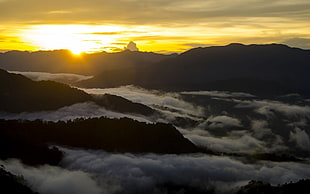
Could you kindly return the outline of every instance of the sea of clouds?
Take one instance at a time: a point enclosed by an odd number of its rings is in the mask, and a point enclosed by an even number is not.
[[[136,114],[114,112],[98,105],[93,102],[86,102],[64,107],[54,111],[26,112],[16,114],[12,113],[0,112],[0,118],[5,119],[23,119],[32,120],[39,119],[51,121],[65,120],[70,120],[82,117],[87,118],[97,117],[120,118],[127,117],[142,122],[152,123],[156,122],[175,123],[176,128],[186,137],[196,144],[207,148],[217,152],[230,153],[248,153],[260,152],[269,153],[273,152],[286,151],[293,146],[303,151],[310,151],[310,129],[307,127],[310,120],[310,103],[305,99],[303,104],[294,104],[272,99],[260,99],[251,94],[236,92],[211,91],[183,92],[166,92],[155,90],[147,90],[139,87],[131,86],[124,86],[116,88],[99,89],[101,88],[86,89],[80,88],[91,95],[102,95],[107,93],[121,96],[131,101],[144,104],[160,112],[160,116],[147,116]],[[196,103],[194,97],[198,97],[203,99],[206,98],[212,99],[212,103]],[[191,125],[183,125],[176,122],[180,118],[187,120],[193,121]],[[231,103],[230,108],[220,107],[224,110],[215,110],[223,103]],[[274,127],[275,122],[281,124],[281,127]]]
[[[288,162],[266,162],[261,161],[254,164],[246,163],[224,156],[212,156],[204,154],[174,155],[141,154],[119,153],[109,153],[102,151],[62,148],[64,147],[59,147],[65,154],[63,161],[59,167],[46,165],[38,167],[32,167],[24,165],[17,160],[0,161],[1,165],[14,174],[23,176],[32,189],[43,194],[80,194],[87,193],[91,194],[108,193],[126,193],[130,194],[135,193],[164,193],[168,190],[163,186],[167,183],[183,187],[196,188],[202,191],[206,191],[213,190],[217,193],[230,193],[246,183],[250,180],[260,180],[269,182],[273,184],[281,184],[302,179],[306,179],[310,177],[309,165],[300,163]]]
[[[81,117],[102,117],[117,118],[128,117],[143,122],[163,122],[172,123],[179,118],[192,120],[194,124],[189,126],[175,125],[182,134],[196,144],[214,151],[226,154],[215,156],[204,154],[172,155],[116,153],[111,153],[95,150],[88,150],[58,147],[66,154],[59,167],[52,166],[28,167],[16,160],[8,160],[0,162],[6,169],[15,174],[22,175],[34,190],[44,194],[72,194],[87,193],[91,194],[104,193],[166,193],[168,188],[164,185],[170,184],[190,188],[196,188],[202,191],[208,191],[213,190],[217,193],[230,193],[251,180],[260,180],[278,184],[310,178],[310,168],[309,157],[303,158],[304,162],[280,162],[262,161],[246,162],[241,158],[229,156],[228,154],[286,153],[291,153],[294,149],[308,153],[310,149],[310,142],[308,125],[310,118],[310,101],[299,97],[299,101],[295,103],[285,100],[285,97],[274,99],[262,99],[251,94],[231,92],[207,91],[181,92],[166,92],[154,90],[148,90],[133,86],[123,86],[118,88],[96,89],[82,89],[88,93],[94,95],[101,95],[107,93],[121,96],[131,101],[147,105],[161,113],[160,116],[147,117],[142,115],[118,113],[104,108],[92,102],[81,103],[61,108],[55,111],[27,112],[16,114],[0,112],[0,118],[7,119],[26,119],[31,120],[38,119],[54,121],[63,120],[69,120]],[[224,103],[230,108],[222,109]],[[275,122],[280,123],[280,127],[275,126]],[[210,100],[216,104],[207,104]],[[209,99],[201,103],[201,99]]]

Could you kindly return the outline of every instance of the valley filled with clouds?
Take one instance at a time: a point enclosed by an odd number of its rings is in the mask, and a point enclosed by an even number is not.
[[[127,117],[141,122],[152,123],[159,122],[172,123],[187,138],[198,146],[209,150],[212,154],[199,153],[175,155],[167,154],[162,155],[149,153],[134,154],[130,153],[113,153],[97,150],[87,150],[80,148],[57,147],[65,153],[59,167],[55,167],[46,165],[38,168],[26,166],[15,160],[1,161],[4,166],[13,173],[20,174],[26,179],[34,190],[43,193],[86,193],[120,193],[163,193],[172,188],[179,189],[179,187],[202,192],[230,193],[237,190],[251,180],[260,180],[276,184],[283,184],[289,182],[293,182],[310,177],[309,164],[310,140],[307,125],[309,121],[309,101],[298,95],[294,94],[267,99],[246,93],[239,93],[220,91],[172,92],[165,92],[157,90],[149,90],[130,85],[116,88],[94,89],[82,89],[93,96],[99,96],[107,93],[121,96],[131,101],[144,104],[156,110],[156,114],[149,116],[134,114],[120,113],[106,109],[92,102],[79,103],[53,111],[44,111],[28,113],[7,114],[1,113],[0,118],[5,119],[22,119],[33,120],[40,119],[48,121],[66,121],[82,117],[87,118],[97,117],[120,118]]]

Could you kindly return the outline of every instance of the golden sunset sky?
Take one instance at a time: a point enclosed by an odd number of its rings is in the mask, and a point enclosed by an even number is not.
[[[110,52],[123,50],[129,41],[134,41],[141,51],[149,51],[165,53],[172,52],[181,52],[197,46],[223,45],[235,42],[250,44],[283,43],[295,47],[310,49],[310,0],[305,0],[0,0],[0,51],[17,50],[28,50],[32,51],[39,50],[70,49],[73,53],[105,51]]]

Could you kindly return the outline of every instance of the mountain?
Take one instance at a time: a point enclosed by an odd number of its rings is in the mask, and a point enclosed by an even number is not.
[[[132,102],[122,97],[114,95],[109,94],[105,94],[94,99],[97,104],[102,106],[109,110],[110,110],[123,113],[134,113],[146,116],[151,116],[149,115],[157,114],[157,112],[153,109],[143,104],[137,103]]]
[[[93,96],[88,94],[83,91],[64,84],[51,81],[33,81],[21,75],[10,73],[0,69],[0,111],[11,112],[28,112],[48,110],[54,110],[59,108],[77,103],[91,101],[110,110],[125,113],[132,113],[144,115],[151,115],[156,113],[154,110],[147,106],[142,104],[132,102],[124,98],[118,96],[106,94],[102,96]]]
[[[226,46],[217,46],[202,48],[195,48],[176,56],[161,61],[146,68],[134,69],[128,71],[116,70],[118,71],[103,72],[92,79],[80,82],[82,86],[91,87],[113,87],[121,85],[134,84],[144,87],[171,90],[224,90],[265,93],[277,93],[297,92],[309,95],[310,91],[308,85],[310,78],[308,75],[310,72],[310,50],[305,50],[294,48],[279,44],[255,45],[246,45],[234,43]]]
[[[34,147],[44,147],[48,150],[47,145],[52,144],[89,149],[101,149],[106,151],[117,152],[148,153],[146,152],[170,154],[190,153],[202,151],[182,135],[176,128],[169,124],[158,123],[150,124],[136,121],[128,118],[116,119],[110,119],[102,117],[100,118],[78,119],[71,121],[46,122],[38,120],[34,121],[0,120],[1,145],[6,138],[10,146],[1,146],[0,158],[18,157],[27,161],[27,158],[20,154],[27,154],[30,156],[36,155],[36,149],[17,149],[13,142],[20,142],[17,140],[22,140],[20,144],[30,145]],[[52,150],[44,155],[52,163],[58,160],[57,150]],[[35,162],[42,162],[34,157],[35,158]]]
[[[286,194],[297,193],[304,194],[308,193],[310,180],[306,179],[307,180],[301,180],[295,183],[290,182],[282,185],[273,186],[268,183],[260,181],[253,181],[255,180],[250,181],[247,185],[241,187],[236,193],[237,194],[260,194],[264,193],[269,194]]]
[[[153,64],[167,58],[173,57],[176,55],[166,55],[149,52],[142,52],[125,50],[125,51],[114,53],[105,53],[107,52],[84,54],[77,56],[73,55],[69,50],[56,50],[54,51],[39,51],[35,52],[19,51],[11,51],[4,53],[0,53],[0,68],[11,71],[27,71],[39,72],[62,73],[75,73],[80,74],[95,75],[99,72],[109,71],[119,69],[125,70],[135,69]]]
[[[67,85],[55,82],[49,81],[42,81],[36,82],[29,79],[21,75],[17,74],[12,74],[7,72],[3,70],[0,70],[0,110],[8,112],[22,112],[26,111],[31,112],[31,111],[50,110],[61,108],[61,107],[70,105],[91,100],[91,96],[80,90],[71,87]]]
[[[310,61],[310,50],[304,50],[277,44],[261,45],[253,45],[232,44],[225,46],[221,46],[202,48],[196,48],[188,51],[172,59],[160,62],[152,72],[151,80],[149,84],[154,86],[177,87],[188,89],[194,88],[205,89],[211,88],[220,81],[230,80],[221,86],[223,90],[232,86],[233,84],[236,88],[240,84],[242,91],[249,89],[253,86],[257,86],[262,81],[267,81],[274,85],[274,89],[281,87],[303,92],[309,92],[307,84],[310,80],[309,76],[310,70],[309,59]],[[160,79],[155,79],[156,75],[160,75]],[[249,84],[245,86],[241,82]],[[260,85],[267,87],[265,83]],[[244,79],[238,82],[238,79]],[[231,82],[232,79],[235,83]]]

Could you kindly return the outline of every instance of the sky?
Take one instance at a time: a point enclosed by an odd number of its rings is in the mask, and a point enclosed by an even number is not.
[[[234,42],[249,44],[283,43],[296,48],[310,49],[310,0],[190,0],[95,0],[0,0],[0,51],[17,50],[43,50],[68,49],[77,54],[84,52],[97,52],[101,51],[114,52],[123,50],[130,41],[134,41],[140,51],[150,51],[162,53],[177,52],[182,52],[191,48],[202,46],[224,45]]]

